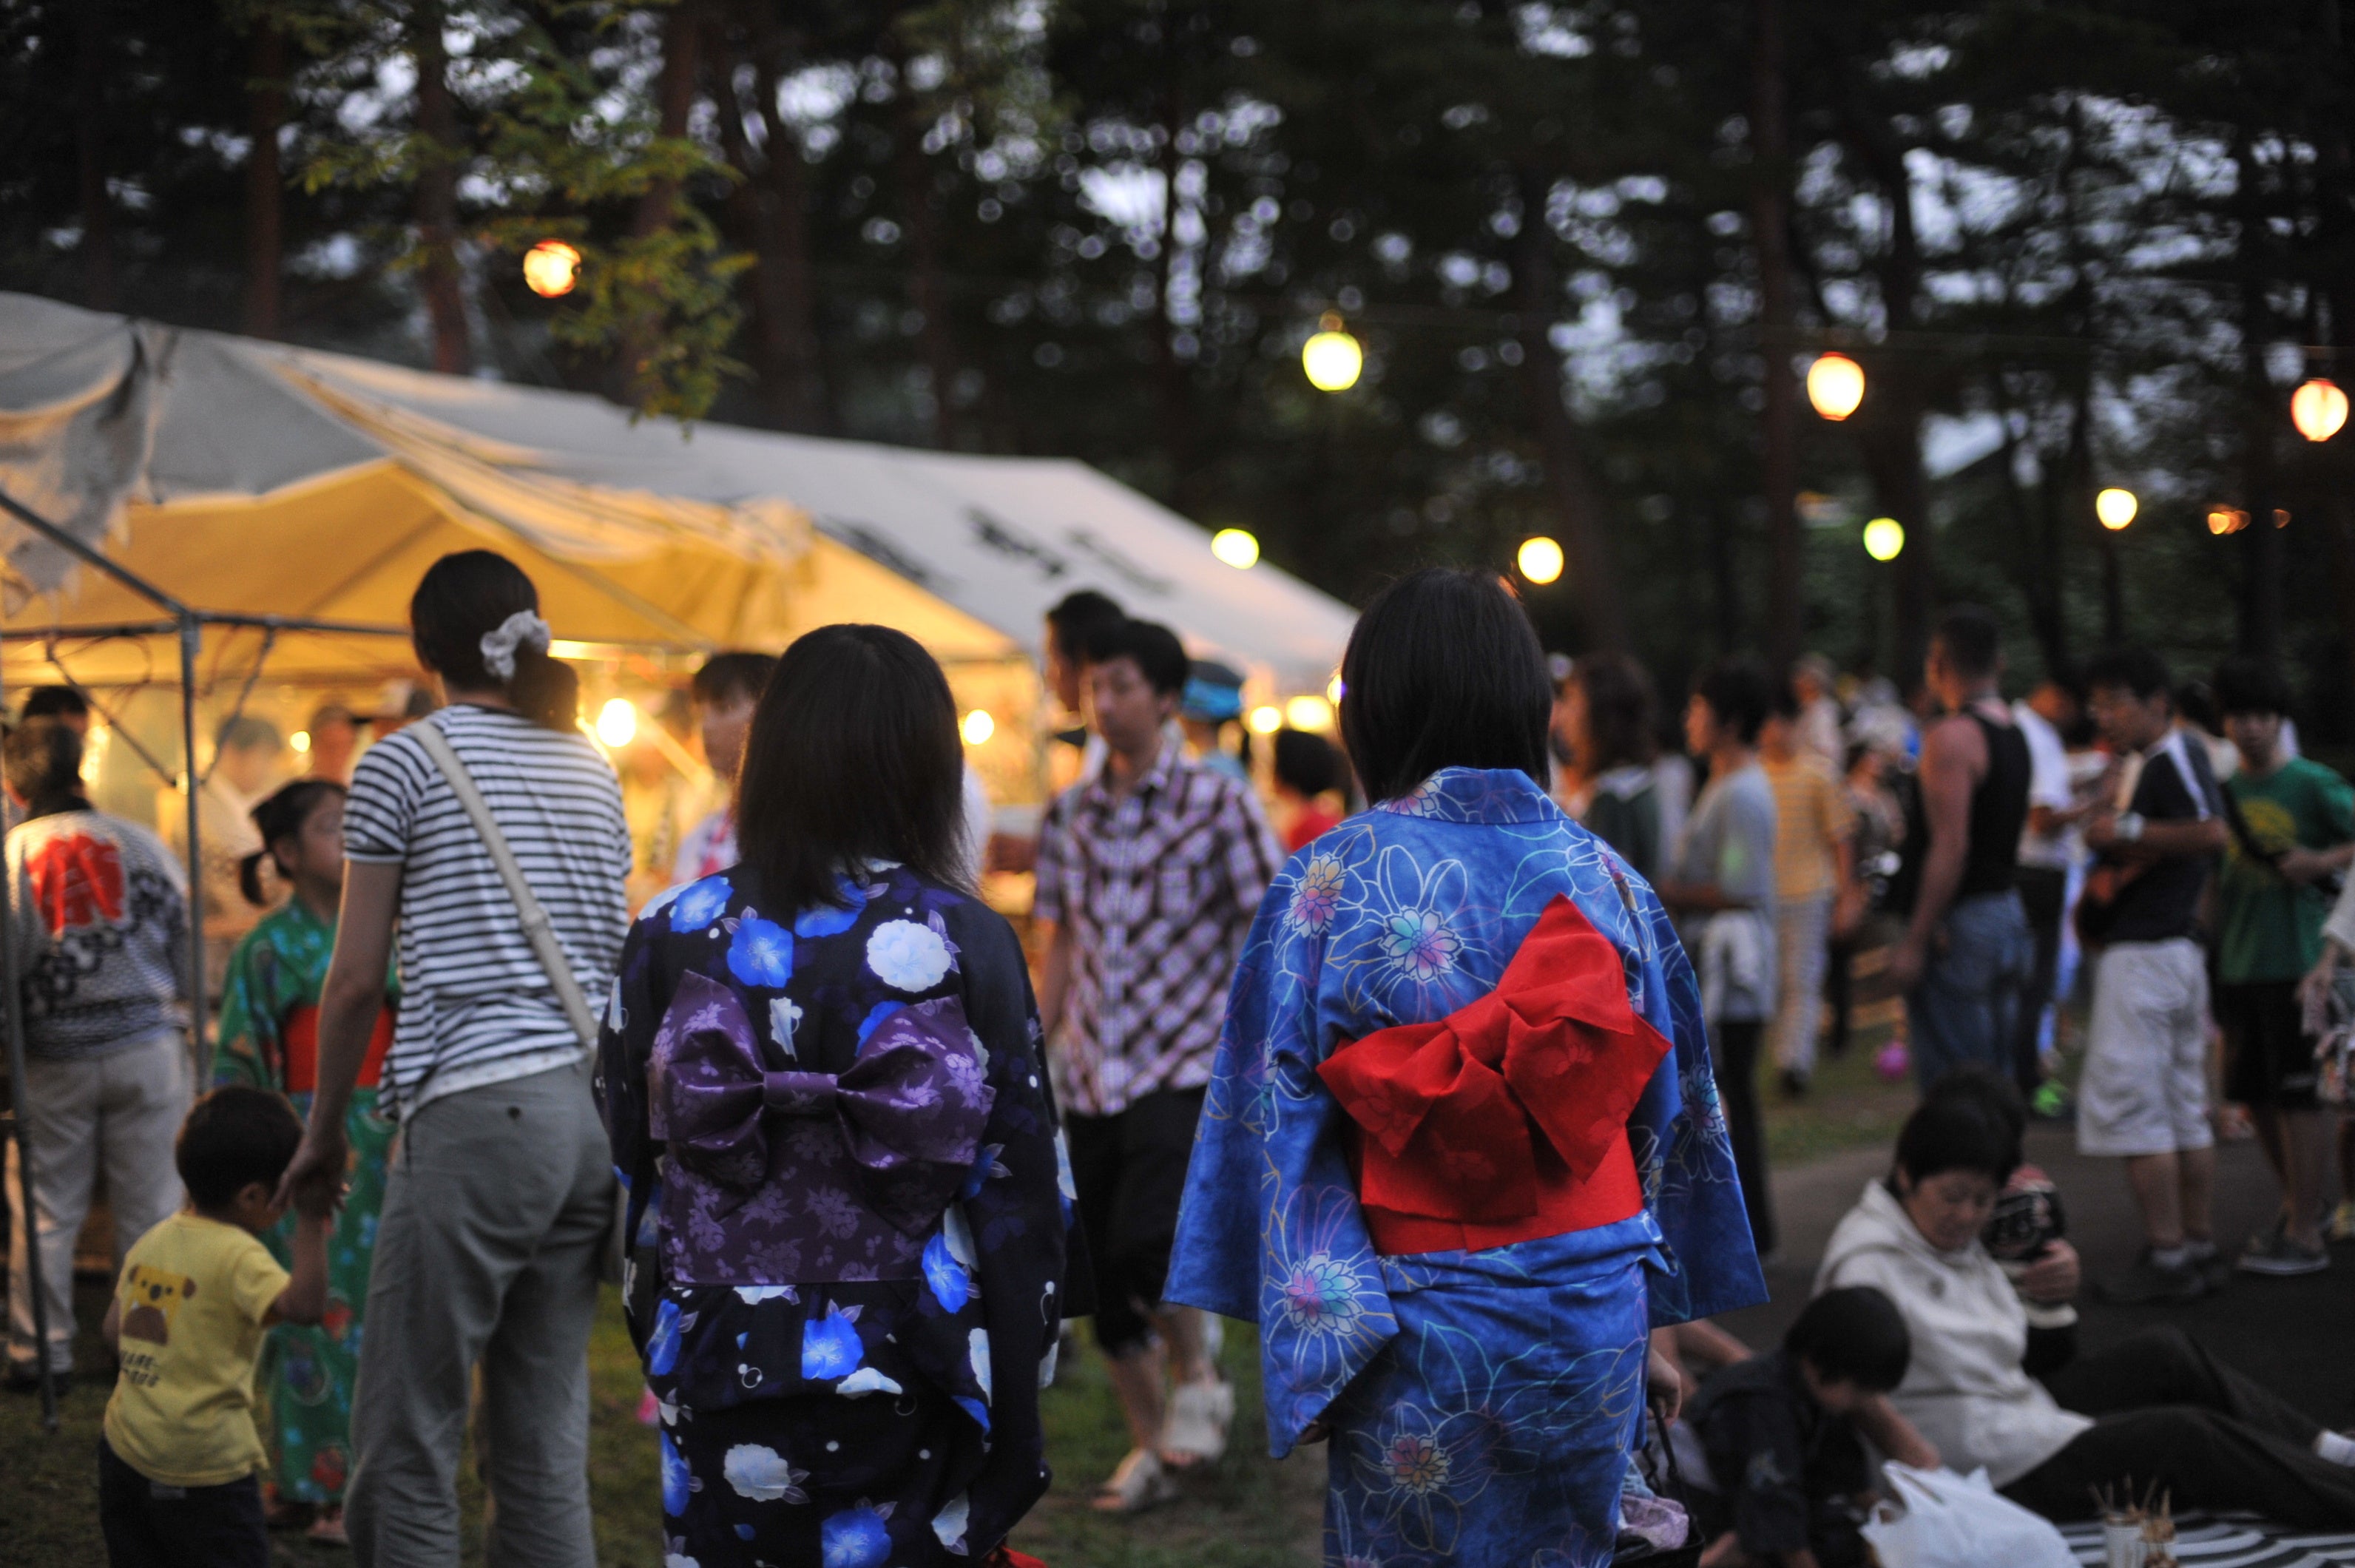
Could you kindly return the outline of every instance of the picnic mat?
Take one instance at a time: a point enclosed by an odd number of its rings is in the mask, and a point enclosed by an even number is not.
[[[2194,1513],[2179,1516],[2175,1554],[2184,1568],[2355,1568],[2355,1520],[2342,1532],[2324,1532],[2282,1526],[2244,1515],[2205,1515]],[[2065,1540],[2078,1562],[2098,1568],[2104,1560],[2101,1528],[2097,1520],[2060,1527]]]

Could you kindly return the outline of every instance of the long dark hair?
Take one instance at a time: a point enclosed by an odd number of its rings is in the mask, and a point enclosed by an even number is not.
[[[1357,622],[1344,656],[1339,719],[1344,745],[1363,788],[1376,801],[1402,795],[1440,768],[1517,769],[1541,782],[1547,774],[1547,734],[1553,696],[1542,650],[1523,610],[1491,572],[1434,566],[1410,574],[1380,592]]]
[[[531,580],[514,562],[491,550],[474,549],[444,555],[427,571],[411,599],[410,614],[413,645],[420,659],[449,685],[465,688],[503,690],[520,714],[547,729],[570,733],[578,726],[578,678],[570,667],[540,650],[518,645],[512,677],[503,680],[486,668],[480,640],[517,612],[537,612],[540,602]]]
[[[284,860],[276,855],[276,846],[287,837],[298,836],[315,807],[326,797],[343,798],[347,792],[342,784],[325,779],[302,779],[285,784],[255,806],[250,814],[264,848],[241,859],[238,867],[240,890],[248,901],[260,907],[268,901],[259,871],[265,858],[271,860],[283,879],[293,880]]]
[[[914,639],[886,626],[846,624],[825,626],[802,636],[787,649],[760,701],[749,731],[739,783],[738,833],[743,861],[760,876],[765,897],[796,910],[841,901],[841,873],[868,858],[894,859],[932,879],[959,887],[963,758],[954,699],[939,666]]]
[[[1654,694],[1652,684],[1643,667],[1625,655],[1607,653],[1579,658],[1572,677],[1580,685],[1585,700],[1587,731],[1593,755],[1578,760],[1593,774],[1626,765],[1648,765],[1657,753],[1652,733]]]

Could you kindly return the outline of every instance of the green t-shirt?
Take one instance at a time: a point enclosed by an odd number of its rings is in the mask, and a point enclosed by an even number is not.
[[[2322,928],[2330,902],[2315,886],[2294,886],[2265,863],[2245,853],[2236,835],[2231,835],[2218,887],[2219,978],[2227,983],[2296,979],[2308,970],[2320,956]],[[2225,782],[2254,845],[2269,853],[2294,848],[2328,848],[2355,837],[2355,787],[2333,770],[2304,758],[2292,758],[2261,779],[2239,772]]]

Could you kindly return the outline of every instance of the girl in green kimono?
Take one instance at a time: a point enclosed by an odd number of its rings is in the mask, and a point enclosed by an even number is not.
[[[228,965],[212,1083],[242,1083],[280,1091],[307,1115],[316,1078],[317,1008],[333,947],[343,878],[343,785],[307,778],[282,787],[251,813],[266,848],[240,866],[243,891],[256,905],[265,901],[261,863],[266,859],[293,893],[240,941]],[[279,1326],[266,1343],[260,1377],[270,1399],[269,1442],[275,1457],[276,1521],[293,1525],[308,1515],[313,1540],[344,1541],[341,1501],[350,1461],[349,1419],[373,1244],[383,1200],[387,1153],[395,1128],[376,1114],[378,1074],[390,1037],[393,1008],[381,1012],[348,1114],[348,1192],[329,1241],[329,1304],[319,1327]],[[290,1256],[291,1221],[263,1238],[284,1264]]]

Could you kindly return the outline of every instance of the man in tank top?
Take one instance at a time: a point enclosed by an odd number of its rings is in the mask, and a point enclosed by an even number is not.
[[[1892,977],[1907,993],[1911,1049],[1918,1081],[1925,1088],[1954,1069],[1975,1061],[2006,1076],[2022,997],[2033,973],[2033,939],[2015,882],[2016,851],[2027,811],[2031,763],[2028,745],[1998,692],[2000,661],[1997,624],[1987,610],[1966,604],[1943,616],[1928,653],[1924,679],[1946,712],[1923,734],[1919,768],[1922,820],[1909,835],[1906,855],[1920,864],[1908,927],[1891,959]]]

